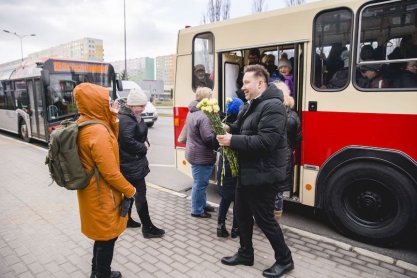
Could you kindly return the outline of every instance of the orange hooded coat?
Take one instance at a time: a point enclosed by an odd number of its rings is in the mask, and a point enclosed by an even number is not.
[[[99,186],[97,186],[95,175],[92,177],[88,186],[84,189],[77,191],[78,196],[81,225],[81,231],[88,237],[93,240],[100,240],[104,241],[116,238],[123,232],[126,227],[128,217],[120,217],[120,205],[123,194],[130,198],[135,194],[135,189],[123,176],[120,171],[119,164],[119,153],[117,137],[118,131],[117,114],[110,111],[109,106],[109,93],[107,89],[90,83],[83,83],[75,87],[74,92],[74,96],[80,117],[78,123],[93,119],[98,120],[105,124],[109,129],[100,124],[94,124],[83,127],[79,132],[78,143],[81,161],[86,171],[91,172],[95,165],[100,173]]]

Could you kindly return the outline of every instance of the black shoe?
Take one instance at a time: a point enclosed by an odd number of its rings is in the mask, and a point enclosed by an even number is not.
[[[215,207],[212,206],[208,204],[206,204],[206,207],[204,209],[205,212],[215,212]]]
[[[121,272],[117,271],[111,271],[110,278],[121,278],[122,276]],[[90,278],[98,278],[97,273],[94,271],[93,270],[90,276]]]
[[[193,217],[202,218],[211,218],[211,214],[207,213],[208,212],[204,212],[201,214],[192,214],[191,212],[191,216]]]
[[[141,227],[141,223],[137,222],[131,218],[129,218],[127,223],[127,227],[130,228],[137,228]]]
[[[162,229],[157,228],[157,227],[152,224],[151,226],[144,226],[142,227],[142,231],[144,238],[150,239],[148,238],[161,238],[165,233],[166,232]]]
[[[231,232],[231,238],[236,238],[240,235],[239,230],[239,228],[236,228],[232,227]]]
[[[271,267],[263,271],[263,275],[264,277],[273,278],[281,277],[284,274],[294,269],[294,264],[292,260],[290,261],[292,262],[283,265],[278,263],[279,262],[274,263]]]
[[[221,259],[221,263],[223,264],[232,266],[239,265],[253,266],[254,262],[254,258],[252,254],[252,256],[243,256],[242,254],[236,253],[235,255],[228,257],[224,257]]]
[[[221,223],[219,223],[217,227],[217,237],[225,237],[225,238],[229,236],[229,234],[225,227],[225,223],[223,222]]]

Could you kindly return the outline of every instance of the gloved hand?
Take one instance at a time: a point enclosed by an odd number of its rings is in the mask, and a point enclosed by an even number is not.
[[[120,215],[123,217],[125,217],[128,213],[130,205],[133,200],[133,198],[128,198],[124,197],[121,202],[121,210]]]

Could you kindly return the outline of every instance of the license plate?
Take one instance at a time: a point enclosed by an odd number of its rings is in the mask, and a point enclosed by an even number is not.
[[[152,119],[144,119],[144,121],[145,123],[152,122]]]

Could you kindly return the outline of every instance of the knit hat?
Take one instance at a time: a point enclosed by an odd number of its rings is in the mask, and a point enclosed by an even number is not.
[[[377,72],[380,71],[381,67],[381,64],[366,64],[368,65],[364,65],[360,66],[360,70],[363,72],[368,71],[373,71]],[[369,60],[367,61],[371,61],[373,60]]]
[[[194,71],[195,72],[200,71],[204,71],[205,73],[205,69],[204,65],[200,64],[199,64],[195,66]]]
[[[131,89],[129,94],[127,98],[127,102],[126,104],[130,106],[137,106],[146,105],[148,101],[147,97],[144,92],[140,89],[136,88],[132,88],[134,89]]]
[[[291,69],[292,71],[292,68],[291,63],[287,60],[280,60],[278,65],[278,69],[284,66],[288,67],[290,71]]]
[[[237,115],[239,112],[242,105],[244,104],[242,100],[236,97],[234,97],[231,102],[226,105],[226,113],[228,114],[232,114]]]

